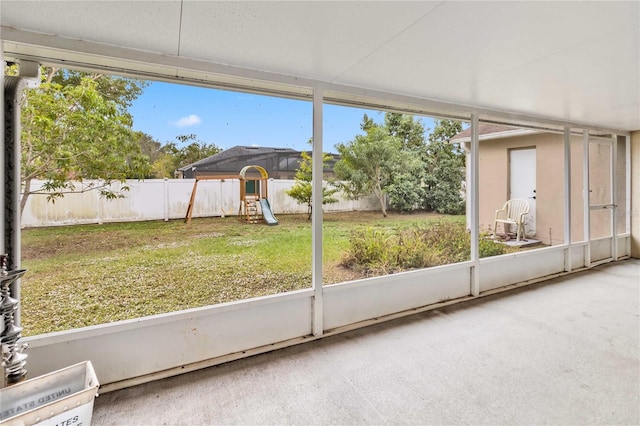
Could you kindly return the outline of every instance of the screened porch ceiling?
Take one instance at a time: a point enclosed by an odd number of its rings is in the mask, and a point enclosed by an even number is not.
[[[448,102],[485,111],[527,116],[623,131],[640,130],[640,2],[468,2],[452,1],[414,2],[380,1],[306,2],[132,1],[23,1],[3,0],[0,6],[5,61],[20,58],[78,67],[87,64],[122,73],[132,72],[144,76],[166,79],[178,78],[193,82],[309,96],[311,87],[323,86],[328,93],[352,92],[355,105],[367,98],[404,96],[445,102],[439,108],[445,112]]]

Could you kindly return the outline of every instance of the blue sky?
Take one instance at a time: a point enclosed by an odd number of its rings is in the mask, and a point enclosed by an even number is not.
[[[134,129],[149,134],[160,143],[175,142],[178,135],[195,134],[198,140],[226,149],[239,145],[291,148],[301,150],[309,149],[307,142],[312,134],[312,102],[295,100],[160,82],[152,82],[128,111],[134,116]],[[323,110],[324,120],[323,151],[335,152],[334,144],[351,141],[358,134],[363,134],[359,126],[365,113],[378,122],[382,122],[385,115],[381,112],[354,108],[325,105]],[[426,128],[433,128],[431,119],[421,118]]]

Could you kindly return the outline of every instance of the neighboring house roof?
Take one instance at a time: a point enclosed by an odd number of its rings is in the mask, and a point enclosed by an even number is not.
[[[293,149],[289,148],[257,147],[253,146],[235,146],[233,147],[222,151],[212,156],[207,157],[191,164],[179,168],[178,171],[187,171],[194,167],[202,166],[206,165],[219,163],[225,160],[234,159],[240,157],[249,157],[277,152],[294,153],[299,152]]]
[[[270,178],[281,179],[292,179],[295,173],[299,168],[302,161],[302,152],[289,148],[258,147],[252,146],[236,146],[214,155],[177,169],[178,174],[185,178],[192,178],[199,176],[231,175],[239,173],[242,168],[249,165],[260,166],[266,170]],[[339,159],[339,154],[329,154],[332,158],[325,162],[324,172],[329,175],[333,175],[333,167]]]
[[[530,134],[540,133],[540,131],[536,130],[520,128],[494,124],[480,123],[478,127],[479,140],[486,140]],[[469,142],[471,141],[471,128],[469,127],[452,138],[450,142],[458,143]]]

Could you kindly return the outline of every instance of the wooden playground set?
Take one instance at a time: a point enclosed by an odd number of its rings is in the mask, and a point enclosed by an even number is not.
[[[271,226],[279,223],[272,211],[268,198],[268,173],[264,168],[256,165],[244,166],[238,175],[216,176],[206,176],[200,177],[196,176],[185,218],[185,223],[189,224],[192,217],[197,187],[200,180],[215,180],[238,179],[240,182],[240,204],[238,212],[238,219],[247,223],[257,224],[262,219],[266,224]],[[258,171],[261,176],[258,177],[248,174],[252,169]]]

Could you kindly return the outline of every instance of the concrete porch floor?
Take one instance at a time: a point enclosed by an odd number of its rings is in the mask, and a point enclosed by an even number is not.
[[[102,395],[96,398],[93,425],[344,424],[601,424],[640,425],[640,259],[631,259],[512,291],[391,321],[281,350]],[[172,346],[168,335],[167,350]]]

